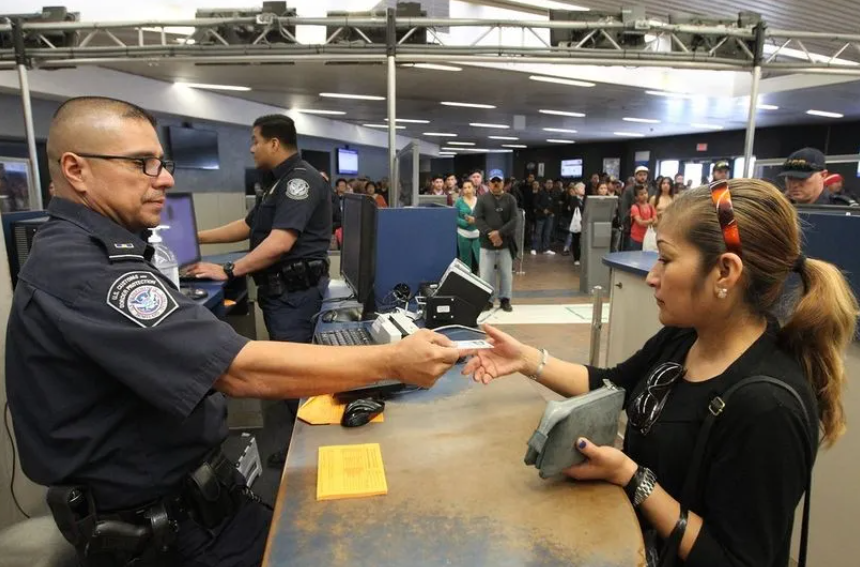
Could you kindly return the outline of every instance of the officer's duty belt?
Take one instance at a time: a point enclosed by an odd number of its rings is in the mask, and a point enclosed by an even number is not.
[[[47,500],[55,521],[66,540],[75,546],[84,565],[96,567],[112,567],[125,565],[139,559],[156,559],[159,554],[169,550],[176,537],[181,522],[190,520],[207,529],[213,529],[235,514],[243,502],[249,499],[256,499],[243,484],[237,481],[238,473],[233,465],[219,450],[215,452],[201,465],[184,479],[181,486],[174,493],[155,502],[131,509],[103,512],[96,508],[91,491],[86,486],[53,486],[48,489]]]
[[[294,292],[303,291],[316,286],[320,280],[329,275],[329,259],[301,259],[285,262],[258,273],[251,275],[258,287],[258,293],[271,297],[278,296],[285,292]]]

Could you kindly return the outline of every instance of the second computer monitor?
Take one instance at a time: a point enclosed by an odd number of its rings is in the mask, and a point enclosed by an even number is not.
[[[167,246],[175,255],[180,268],[199,262],[201,258],[193,199],[191,193],[179,193],[167,192],[166,201],[161,217],[161,224],[169,227],[158,232]]]
[[[374,294],[373,290],[376,267],[376,238],[377,208],[373,199],[367,195],[345,194],[343,197],[341,267],[341,274],[353,292],[357,301],[362,303],[366,312],[373,312]]]

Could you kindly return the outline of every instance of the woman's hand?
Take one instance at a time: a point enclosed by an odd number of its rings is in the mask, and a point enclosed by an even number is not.
[[[472,224],[474,224],[475,220],[475,216],[465,215],[465,219],[467,223]]]
[[[485,323],[482,327],[487,334],[487,341],[495,346],[491,349],[481,349],[476,351],[475,355],[471,358],[462,371],[462,375],[473,375],[475,380],[486,384],[495,379],[515,373],[525,371],[529,364],[529,352],[534,350],[521,343],[509,335]],[[541,356],[535,351],[538,361]]]
[[[575,480],[603,480],[622,487],[628,484],[638,468],[637,464],[623,452],[611,446],[596,446],[585,438],[577,440],[576,448],[588,459],[584,463],[571,467],[563,472]]]

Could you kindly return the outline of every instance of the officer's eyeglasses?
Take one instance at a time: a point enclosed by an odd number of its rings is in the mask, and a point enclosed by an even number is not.
[[[647,435],[650,430],[659,418],[673,384],[687,372],[682,365],[672,362],[666,362],[656,367],[647,378],[645,389],[631,401],[628,407],[628,423],[639,430],[642,435]]]
[[[110,160],[123,160],[133,162],[139,165],[144,174],[151,177],[158,177],[161,173],[165,169],[172,175],[176,167],[174,160],[165,160],[155,157],[144,157],[122,156],[82,153],[76,153],[76,155],[87,158]]]

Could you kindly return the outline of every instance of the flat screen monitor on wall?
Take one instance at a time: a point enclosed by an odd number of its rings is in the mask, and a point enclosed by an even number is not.
[[[212,130],[205,130],[173,126],[168,126],[168,133],[172,159],[176,162],[176,167],[183,168],[217,170],[220,166],[218,148],[217,132]]]
[[[571,159],[561,161],[561,177],[566,178],[581,178],[583,174],[583,164],[582,159]]]
[[[337,157],[338,175],[358,175],[359,170],[358,159],[358,151],[344,148],[338,148]]]

